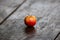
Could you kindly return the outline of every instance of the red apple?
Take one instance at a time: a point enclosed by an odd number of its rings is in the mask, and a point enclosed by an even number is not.
[[[32,27],[36,24],[36,17],[32,15],[29,15],[25,17],[24,22],[27,26]]]

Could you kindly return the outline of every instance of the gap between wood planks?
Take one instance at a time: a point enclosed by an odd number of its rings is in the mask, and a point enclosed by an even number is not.
[[[14,12],[18,10],[18,8],[20,8],[22,4],[23,6],[23,2],[24,3],[28,0],[24,0],[21,4],[19,4],[17,8],[14,10],[5,18],[3,20],[0,24],[0,25],[4,23]]]
[[[57,39],[60,34],[60,31],[54,39],[55,40]]]

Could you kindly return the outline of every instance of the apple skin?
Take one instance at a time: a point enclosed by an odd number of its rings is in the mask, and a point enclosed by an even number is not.
[[[25,17],[24,22],[27,26],[32,27],[36,24],[36,17],[32,15],[29,15]]]

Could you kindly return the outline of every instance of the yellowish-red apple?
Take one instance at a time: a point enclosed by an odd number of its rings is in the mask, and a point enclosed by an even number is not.
[[[27,26],[32,27],[36,24],[36,17],[32,15],[29,15],[25,17],[24,22]]]

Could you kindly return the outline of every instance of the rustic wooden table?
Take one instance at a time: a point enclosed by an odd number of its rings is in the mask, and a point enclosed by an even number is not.
[[[0,40],[60,40],[60,0],[0,0]],[[28,14],[33,15],[37,17],[37,22],[35,26],[33,27],[35,28],[30,28],[26,27],[26,25],[24,23],[24,18],[26,15],[30,15]]]

